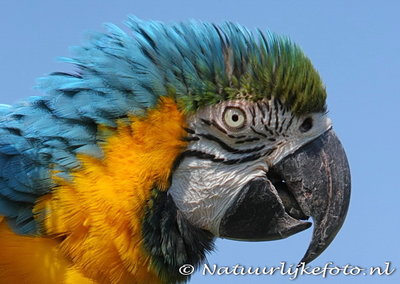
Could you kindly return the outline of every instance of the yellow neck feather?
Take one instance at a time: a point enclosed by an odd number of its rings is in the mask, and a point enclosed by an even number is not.
[[[78,156],[83,167],[72,173],[73,181],[67,181],[54,176],[54,180],[58,185],[52,193],[42,198],[35,208],[38,218],[44,218],[43,226],[46,234],[63,237],[60,247],[62,252],[72,263],[74,268],[87,277],[101,283],[155,283],[160,282],[149,266],[149,257],[142,247],[141,227],[146,203],[150,198],[150,192],[153,187],[166,190],[169,185],[169,179],[174,161],[186,146],[186,142],[183,142],[185,121],[184,116],[172,99],[163,98],[157,108],[151,110],[143,117],[130,117],[130,124],[120,122],[117,127],[102,146],[105,158],[99,159],[84,155]]]

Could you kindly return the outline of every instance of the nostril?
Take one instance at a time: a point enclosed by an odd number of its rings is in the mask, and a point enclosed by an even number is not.
[[[302,133],[308,132],[313,126],[313,119],[311,117],[307,117],[300,126],[299,129]]]

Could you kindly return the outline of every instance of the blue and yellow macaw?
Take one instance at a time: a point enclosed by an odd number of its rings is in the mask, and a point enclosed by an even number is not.
[[[189,277],[179,273],[179,267],[186,263],[198,267],[213,248],[213,242],[216,237],[238,240],[261,241],[285,238],[310,227],[311,223],[302,221],[312,217],[314,221],[314,234],[303,261],[311,262],[329,245],[344,222],[350,196],[350,176],[346,156],[326,114],[326,91],[317,72],[298,46],[287,39],[270,33],[252,32],[237,24],[227,23],[220,25],[196,22],[167,25],[159,22],[144,21],[131,17],[127,23],[130,35],[113,25],[108,25],[108,32],[93,35],[86,45],[75,48],[73,58],[63,58],[77,67],[76,73],[57,72],[39,80],[39,87],[48,95],[30,98],[18,104],[0,106],[0,283],[174,283],[187,281]]]

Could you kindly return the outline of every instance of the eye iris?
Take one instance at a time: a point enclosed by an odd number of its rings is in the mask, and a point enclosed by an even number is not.
[[[244,112],[240,109],[235,107],[231,107],[226,109],[223,116],[224,122],[227,126],[228,127],[232,128],[237,129],[241,128],[245,123],[246,120]]]

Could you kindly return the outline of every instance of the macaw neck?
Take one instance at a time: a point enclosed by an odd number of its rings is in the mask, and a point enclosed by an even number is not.
[[[207,252],[213,251],[214,236],[208,231],[195,227],[185,219],[182,213],[177,208],[171,196],[166,192],[153,189],[152,198],[146,210],[143,226],[143,231],[144,246],[146,250],[150,255],[150,259],[151,267],[164,283],[174,283],[183,281],[190,277],[180,274],[179,269],[182,265],[189,264],[197,268],[204,260]]]
[[[184,115],[171,98],[163,98],[157,107],[148,111],[144,117],[130,117],[130,123],[122,120],[101,145],[105,157],[99,158],[81,154],[77,157],[82,166],[71,173],[71,180],[65,179],[54,171],[52,177],[56,186],[51,193],[40,198],[34,208],[35,218],[42,228],[43,236],[60,237],[59,248],[65,258],[71,261],[71,267],[86,277],[100,283],[159,283],[181,278],[177,276],[179,264],[186,261],[196,266],[204,257],[204,252],[211,247],[212,238],[208,233],[194,228],[182,218],[167,194],[175,162],[187,146]],[[204,241],[200,246],[194,242],[200,239]]]

